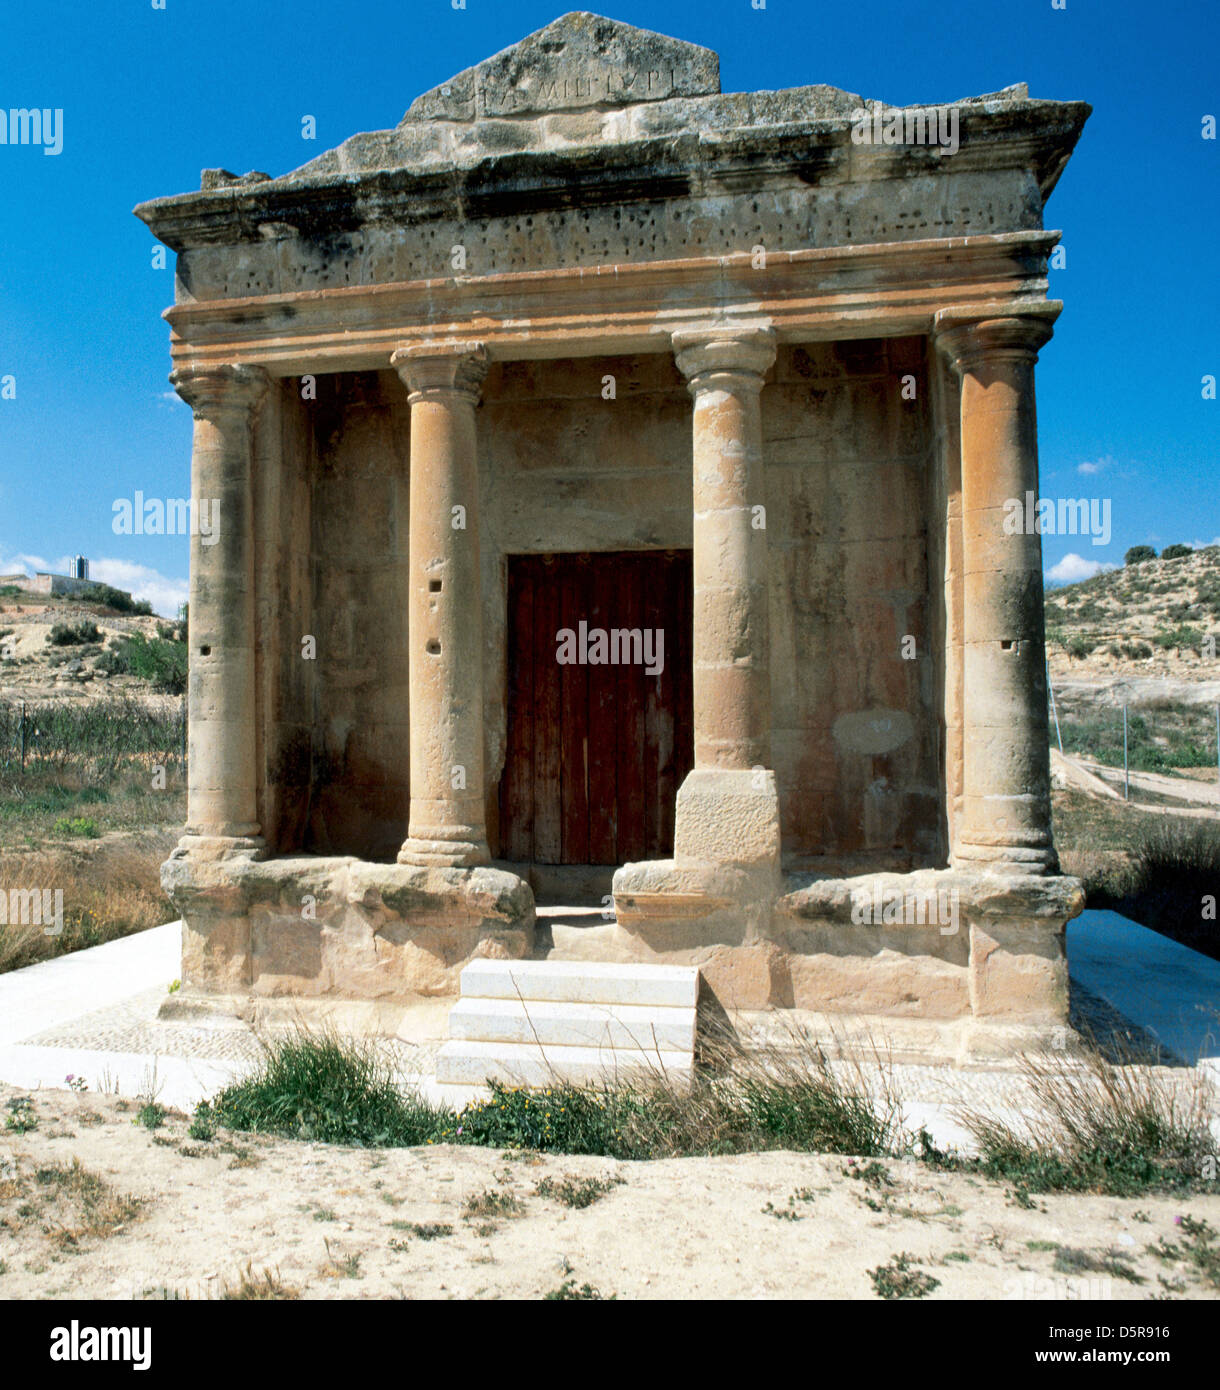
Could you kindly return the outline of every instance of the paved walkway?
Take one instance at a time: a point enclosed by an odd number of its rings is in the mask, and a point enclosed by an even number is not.
[[[83,1076],[92,1089],[132,1096],[155,1093],[161,1103],[187,1110],[256,1066],[263,1048],[252,1028],[237,1020],[215,1020],[203,1025],[161,1021],[157,1013],[180,969],[180,923],[175,923],[0,976],[0,1080],[24,1088],[64,1088],[68,1074]],[[1161,1060],[1197,1062],[1219,1073],[1220,965],[1111,912],[1092,911],[1068,926],[1068,949],[1073,982],[1073,1021],[1129,1055]],[[991,1072],[905,1064],[892,1067],[892,1082],[903,1099],[904,1123],[913,1130],[924,1124],[939,1143],[966,1147],[967,1134],[953,1116],[954,1108],[968,1102],[998,1107],[1016,1117],[1029,1109],[1024,1083],[1013,1071]],[[432,1099],[460,1105],[479,1093],[467,1087],[438,1087],[431,1073],[441,1038],[417,1043],[395,1040],[389,1044],[396,1071]]]

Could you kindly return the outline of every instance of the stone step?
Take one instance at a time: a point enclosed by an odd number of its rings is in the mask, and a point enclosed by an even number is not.
[[[591,1004],[567,1001],[462,997],[449,1014],[449,1038],[456,1040],[535,1044],[550,1046],[641,1049],[691,1052],[695,1042],[696,1011],[693,1006],[681,1008],[614,1004]]]
[[[663,1076],[673,1083],[688,1083],[693,1071],[693,1057],[690,1051],[651,1050],[561,1046],[541,1047],[535,1043],[490,1042],[461,1039],[445,1042],[436,1058],[436,1082],[442,1085],[482,1085],[488,1080],[539,1088],[565,1081],[576,1084],[595,1084],[621,1078],[637,1080]]]
[[[479,998],[653,1007],[695,1008],[698,991],[698,967],[574,961],[533,961],[478,959],[466,965],[461,973],[461,995],[463,999]]]

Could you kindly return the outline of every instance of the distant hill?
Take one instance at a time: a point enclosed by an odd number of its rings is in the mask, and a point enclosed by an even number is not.
[[[1053,680],[1100,680],[1118,678],[1169,678],[1173,681],[1210,682],[1220,681],[1220,659],[1208,652],[1220,651],[1220,546],[1211,546],[1172,560],[1156,559],[1099,574],[1094,578],[1046,591],[1047,652]]]
[[[64,699],[87,700],[113,695],[162,698],[178,696],[185,690],[187,659],[184,625],[146,614],[121,611],[107,602],[90,602],[76,596],[35,595],[12,587],[0,587],[0,699],[33,702]]]

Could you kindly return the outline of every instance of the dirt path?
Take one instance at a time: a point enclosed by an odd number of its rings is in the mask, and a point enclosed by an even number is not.
[[[208,1144],[188,1140],[185,1117],[172,1116],[154,1133],[134,1123],[135,1102],[88,1094],[37,1092],[32,1098],[35,1129],[0,1136],[0,1298],[213,1297],[238,1285],[247,1266],[310,1298],[539,1298],[564,1286],[625,1298],[877,1298],[870,1270],[889,1265],[904,1251],[915,1257],[905,1275],[939,1280],[929,1296],[940,1299],[1215,1297],[1217,1292],[1187,1267],[1149,1251],[1159,1240],[1182,1241],[1175,1218],[1186,1214],[1220,1227],[1220,1195],[1167,1198],[1044,1197],[1025,1208],[1000,1186],[893,1160],[875,1168],[840,1157],[782,1153],[633,1163],[455,1147],[367,1151],[223,1134]],[[545,1182],[594,1181],[593,1200],[581,1209],[536,1189]],[[0,1086],[0,1114],[19,1092]],[[471,1199],[483,1198],[481,1214],[467,1214]],[[121,1201],[129,1193],[142,1200],[138,1209]]]
[[[1132,793],[1144,792],[1173,799],[1175,804],[1161,805],[1135,800],[1128,803],[1141,812],[1213,820],[1220,818],[1220,786],[1199,780],[1176,778],[1160,774],[1131,770],[1128,775]],[[1063,785],[1095,797],[1124,802],[1122,770],[1079,755],[1061,754],[1052,746],[1050,753],[1052,774]]]
[[[1202,814],[1220,814],[1220,785],[1199,780],[1173,777],[1153,772],[1130,770],[1128,774],[1132,791],[1147,791],[1193,805]],[[1109,785],[1117,784],[1117,795],[1121,796],[1122,770],[1087,758],[1079,758],[1079,763],[1086,771],[1099,778],[1108,780]],[[1173,813],[1190,813],[1184,807],[1140,807],[1149,810],[1168,810]]]

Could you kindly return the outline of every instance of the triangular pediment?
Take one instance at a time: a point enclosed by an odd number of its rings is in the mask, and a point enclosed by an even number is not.
[[[465,120],[537,115],[553,111],[635,104],[639,102],[719,94],[719,56],[709,49],[587,12],[571,12],[418,97],[409,108],[403,123],[442,119]]]

